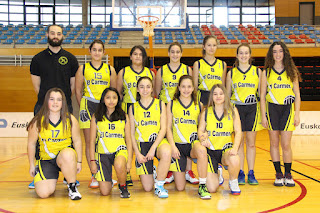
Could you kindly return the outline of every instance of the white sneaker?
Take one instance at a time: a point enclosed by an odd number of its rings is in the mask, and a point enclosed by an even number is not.
[[[232,194],[235,195],[240,195],[241,191],[239,187],[238,180],[237,178],[233,180],[229,180],[229,187],[231,191]]]
[[[169,171],[165,180],[166,185],[167,184],[173,182],[174,180],[173,172],[171,171]]]
[[[153,177],[155,181],[157,177],[156,167],[157,166],[153,165]]]
[[[195,175],[192,170],[187,170],[185,176],[186,179],[189,183],[194,184],[199,184],[199,180],[195,177]]]
[[[71,200],[80,200],[82,197],[80,193],[78,191],[76,185],[76,183],[72,183],[68,185],[69,196]]]
[[[283,174],[281,173],[276,173],[276,178],[274,184],[274,186],[283,186],[284,185],[284,181]]]
[[[224,182],[223,174],[223,170],[221,165],[218,165],[218,171],[219,181],[219,185],[222,185]]]
[[[156,195],[160,198],[168,198],[168,191],[166,189],[165,190],[163,186],[157,186],[155,189],[155,193],[154,191],[155,195]]]
[[[295,185],[295,183],[293,179],[291,174],[290,173],[286,173],[288,174],[285,174],[284,183],[284,185],[290,187],[294,187]]]
[[[97,180],[92,176],[88,186],[90,188],[96,189],[94,188],[99,188],[99,184]]]

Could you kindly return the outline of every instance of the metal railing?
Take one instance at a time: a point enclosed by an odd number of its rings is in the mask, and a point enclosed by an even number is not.
[[[6,56],[0,56],[0,66],[29,66],[33,57],[34,56],[26,55],[8,55]],[[77,55],[76,57],[78,61],[79,64],[83,64],[91,61],[91,56],[85,55]],[[102,62],[104,62],[109,65],[110,57],[107,55],[102,58]]]

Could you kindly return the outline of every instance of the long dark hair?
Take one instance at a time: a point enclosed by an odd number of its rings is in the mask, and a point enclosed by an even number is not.
[[[115,88],[111,87],[109,87],[104,90],[101,96],[101,98],[96,111],[95,114],[96,120],[99,121],[103,121],[104,119],[104,115],[107,119],[107,108],[105,104],[104,99],[106,95],[109,91],[112,91],[116,93],[118,98],[118,101],[114,111],[110,116],[109,118],[108,118],[111,122],[120,120],[124,120],[126,119],[126,115],[124,111],[122,110],[120,100],[120,96],[118,92]]]
[[[29,130],[31,126],[35,123],[40,132],[41,128],[48,129],[49,121],[50,109],[49,111],[48,103],[50,98],[50,94],[53,92],[57,92],[61,94],[62,98],[62,106],[60,112],[60,118],[62,122],[63,126],[63,131],[68,129],[69,128],[67,120],[71,121],[70,122],[71,128],[72,126],[72,122],[70,113],[68,112],[68,108],[66,98],[64,92],[59,88],[52,88],[47,91],[47,92],[42,106],[39,111],[30,122],[27,127],[27,131]]]
[[[270,73],[270,71],[273,66],[274,66],[275,62],[273,56],[273,49],[275,45],[280,45],[283,50],[284,57],[283,58],[283,62],[284,68],[288,76],[293,83],[294,81],[294,80],[298,78],[298,81],[301,81],[301,78],[300,73],[295,64],[290,54],[289,50],[286,45],[282,42],[280,41],[276,41],[278,42],[273,42],[270,46],[267,55],[265,59],[265,68],[269,77]]]
[[[227,94],[226,88],[221,84],[216,84],[211,88],[210,93],[207,107],[208,109],[211,105],[214,109],[215,108],[215,104],[213,100],[213,95],[214,91],[216,88],[220,88],[223,91],[224,95],[224,116],[228,116],[228,112],[230,112],[231,111],[233,116],[234,116],[234,112],[229,96]]]
[[[250,56],[249,62],[250,66],[252,63],[251,50],[251,46],[250,48],[249,44],[243,43],[239,45],[237,49],[237,54],[236,52],[237,56],[239,54],[239,49],[244,46],[245,48],[246,46],[249,50]],[[239,59],[236,57],[235,63],[234,63],[233,67],[238,67],[239,65]]]
[[[141,50],[143,59],[142,60],[142,65],[145,66],[147,59],[147,55],[146,51],[144,47],[140,45],[137,45],[133,47],[130,52],[130,56],[132,56],[133,52],[137,49]]]
[[[179,88],[179,87],[181,84],[183,80],[187,79],[191,80],[192,84],[193,88],[194,86],[194,84],[191,76],[189,75],[184,75],[180,77],[179,82],[174,95],[173,98],[173,100],[175,100],[179,98],[181,94]],[[191,95],[192,101],[195,103],[193,104],[197,104],[197,92],[194,90],[196,89],[194,89]]]
[[[215,40],[218,45],[217,38],[216,37],[211,35],[209,35],[205,36],[205,38],[203,40],[203,45],[202,52],[203,58],[206,54],[206,50],[205,52],[204,48],[207,42],[210,38],[215,39]]]
[[[141,77],[140,77],[137,82],[137,86],[136,89],[137,87],[136,101],[139,101],[141,98],[141,96],[139,92],[138,91],[138,87],[141,81],[145,79],[149,80],[152,86],[153,89],[153,83],[151,79],[149,78],[151,77],[145,76]],[[152,97],[152,92],[151,95]]]

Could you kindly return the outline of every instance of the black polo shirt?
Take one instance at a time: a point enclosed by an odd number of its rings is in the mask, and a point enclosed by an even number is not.
[[[31,62],[30,69],[30,73],[33,75],[40,76],[41,79],[40,88],[38,96],[38,104],[43,105],[44,98],[47,91],[52,88],[57,87],[63,90],[66,96],[67,101],[68,105],[71,105],[71,95],[70,78],[75,76],[76,73],[79,66],[76,57],[67,51],[61,48],[61,49],[58,53],[54,53],[48,48],[34,56]]]

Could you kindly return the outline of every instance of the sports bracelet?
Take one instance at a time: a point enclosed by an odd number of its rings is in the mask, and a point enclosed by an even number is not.
[[[77,161],[77,163],[83,163],[81,161]]]
[[[95,160],[89,160],[92,161],[97,161]]]

